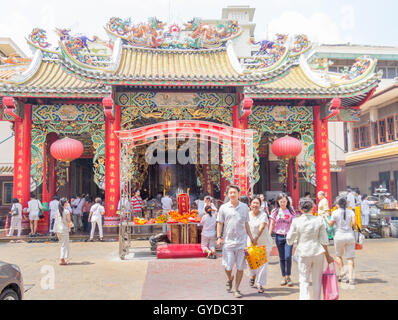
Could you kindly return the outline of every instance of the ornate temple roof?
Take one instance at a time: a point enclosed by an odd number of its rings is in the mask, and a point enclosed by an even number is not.
[[[342,106],[348,107],[352,106],[356,106],[366,99],[368,92],[375,88],[378,84],[383,74],[374,72],[376,61],[367,60],[368,64],[360,69],[355,69],[357,74],[349,76],[338,74],[321,73],[313,72],[305,61],[301,60],[299,63],[291,67],[284,75],[264,84],[246,87],[244,91],[248,96],[254,99],[260,99],[265,97],[269,99],[294,98],[302,98],[313,99],[338,97],[342,98]]]
[[[364,100],[368,92],[378,85],[381,75],[374,73],[376,61],[367,57],[359,58],[347,74],[333,74],[311,70],[305,58],[306,52],[310,50],[311,44],[303,34],[295,36],[279,35],[272,41],[265,40],[251,43],[259,49],[249,57],[236,57],[231,41],[242,33],[239,25],[233,21],[225,21],[216,26],[209,26],[196,19],[188,22],[182,27],[175,25],[166,28],[165,24],[154,18],[149,19],[148,23],[133,25],[130,21],[112,17],[104,28],[110,36],[109,42],[102,40],[95,36],[91,38],[79,35],[71,35],[68,29],[57,29],[59,40],[59,47],[53,50],[47,41],[46,32],[41,29],[33,29],[27,40],[35,52],[33,60],[24,72],[20,71],[13,74],[10,68],[3,74],[0,68],[0,95],[50,97],[103,97],[112,93],[112,85],[141,86],[161,85],[166,86],[228,86],[243,87],[245,94],[254,99],[308,99],[342,97],[344,106],[354,106]]]

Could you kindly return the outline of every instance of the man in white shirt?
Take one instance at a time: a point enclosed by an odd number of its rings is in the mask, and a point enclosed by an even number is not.
[[[73,218],[73,222],[75,227],[75,231],[78,230],[82,230],[82,225],[83,227],[82,220],[82,208],[85,202],[84,195],[82,196],[77,196],[77,197],[72,204]]]
[[[49,204],[50,214],[50,220],[49,233],[54,234],[53,228],[56,216],[56,214],[59,209],[59,196],[57,195],[55,195],[52,201],[51,200]]]
[[[121,198],[119,201],[118,205],[118,209],[116,210],[121,211],[123,207],[126,213],[131,213],[131,204],[128,198]]]
[[[354,193],[349,188],[347,196],[347,207],[351,207],[353,211],[354,209],[355,211],[356,203]]]
[[[168,214],[168,213],[172,208],[173,202],[168,193],[166,193],[164,197],[162,197],[161,201],[163,212],[164,214]]]
[[[319,191],[317,195],[318,195],[319,202],[318,205],[318,215],[322,217],[324,215],[328,216],[329,214],[329,205],[328,201],[325,196],[325,194],[323,191]]]
[[[204,199],[203,194],[200,194],[198,199],[196,201],[195,199],[196,206],[197,204],[198,216],[203,216],[205,214],[204,210],[205,206],[205,202]]]
[[[226,286],[227,291],[231,293],[233,279],[232,272],[233,266],[236,265],[236,273],[234,295],[237,298],[241,298],[242,296],[239,290],[239,286],[242,279],[243,273],[245,266],[245,250],[248,236],[253,244],[256,245],[250,230],[249,221],[249,210],[247,205],[239,201],[240,195],[240,191],[239,187],[230,185],[227,189],[227,196],[231,200],[220,207],[217,219],[217,246],[221,247],[222,242],[224,242],[222,257],[222,261],[228,280]],[[223,232],[223,238],[221,235]]]

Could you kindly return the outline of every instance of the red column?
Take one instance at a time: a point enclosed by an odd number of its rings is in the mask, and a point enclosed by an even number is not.
[[[223,164],[222,149],[222,145],[220,145],[219,160],[220,166],[219,164],[220,172],[220,200],[223,201],[224,201],[227,186],[229,185],[229,182],[224,178],[222,174],[223,170]]]
[[[47,141],[45,141],[43,145],[43,171],[42,192],[42,203],[46,202],[48,205],[49,201],[49,197],[47,185]],[[43,211],[44,217],[44,218],[39,220],[37,229],[38,233],[47,233],[49,229],[49,216],[48,218],[49,212],[47,211]]]
[[[116,213],[118,203],[120,195],[120,153],[119,142],[115,132],[120,130],[121,110],[121,106],[115,105],[114,119],[108,116],[105,117],[105,141],[106,145],[105,156],[105,217],[104,226],[118,226],[119,219]]]
[[[202,190],[203,194],[207,194],[205,193],[210,192],[208,191],[209,179],[208,168],[208,164],[203,164],[203,170],[204,184]]]
[[[330,169],[329,154],[328,131],[328,124],[327,120],[321,120],[320,115],[320,106],[314,106],[314,135],[315,155],[316,177],[316,189],[317,193],[320,191],[324,191],[325,195],[329,202],[329,207],[331,207],[332,200],[331,187]]]
[[[53,198],[56,193],[56,159],[50,155],[49,158],[49,169],[48,167],[49,175],[49,183],[48,181],[49,187],[49,200],[53,199]],[[51,148],[51,144],[55,142],[57,139],[57,134],[53,132],[48,135],[48,144]]]
[[[26,199],[23,197],[24,193],[23,182],[24,184],[24,168],[23,164],[24,159],[23,158],[24,154],[23,143],[23,130],[24,132],[23,125],[24,127],[23,121],[14,121],[14,133],[15,137],[14,152],[14,165],[13,188],[13,196],[19,199],[19,201],[23,206],[27,205],[23,203]]]
[[[296,158],[294,159],[290,159],[289,162],[288,167],[287,188],[288,192],[289,192],[293,202],[292,204],[294,208],[298,208],[299,200],[299,195],[298,166],[298,162]],[[296,170],[296,175],[294,175],[294,166]],[[296,183],[293,182],[296,177]]]

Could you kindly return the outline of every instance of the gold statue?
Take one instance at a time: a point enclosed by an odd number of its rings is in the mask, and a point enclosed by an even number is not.
[[[165,171],[165,188],[168,192],[170,190],[171,186],[171,176],[170,169],[168,166]]]

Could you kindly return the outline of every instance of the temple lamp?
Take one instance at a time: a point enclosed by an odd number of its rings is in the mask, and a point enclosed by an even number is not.
[[[302,146],[301,141],[293,137],[289,136],[286,135],[286,136],[279,138],[273,142],[272,147],[271,145],[272,151],[277,157],[280,157],[284,159],[290,159],[295,157],[299,155],[302,150]]]
[[[286,135],[286,136],[279,138],[273,142],[272,146],[271,147],[273,153],[278,157],[287,160],[289,160],[298,156],[302,150],[302,146],[301,141],[293,137],[289,136]],[[286,170],[285,175],[287,178],[287,172]],[[287,171],[287,166],[286,169]]]
[[[51,145],[50,150],[51,155],[56,159],[60,161],[66,162],[67,168],[66,166],[67,174],[67,182],[69,182],[69,174],[68,169],[71,161],[75,160],[81,156],[84,150],[84,146],[80,141],[66,137],[56,141]]]

